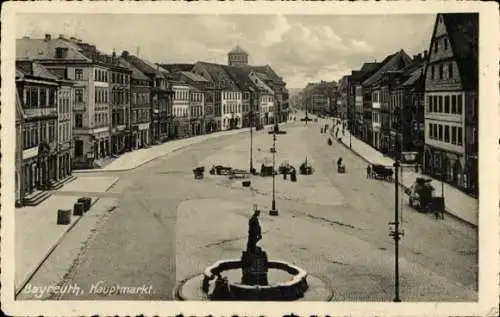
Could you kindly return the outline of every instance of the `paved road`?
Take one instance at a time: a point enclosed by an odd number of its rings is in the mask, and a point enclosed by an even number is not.
[[[253,203],[257,203],[265,212],[270,206],[270,179],[252,178],[253,190],[243,189],[238,182],[212,176],[199,181],[193,180],[191,169],[201,163],[213,162],[228,163],[241,162],[239,167],[247,168],[248,134],[243,134],[216,139],[178,151],[130,172],[123,173],[111,192],[121,194],[117,206],[87,244],[82,248],[73,268],[63,279],[67,285],[75,283],[88,292],[79,296],[65,294],[61,299],[172,299],[172,290],[177,283],[220,259],[239,257],[246,240],[247,218]],[[319,134],[319,125],[294,123],[285,136],[278,136],[278,163],[285,158],[295,164],[307,156],[317,170],[313,176],[299,177],[297,184],[277,178],[277,205],[281,215],[272,218],[263,212],[261,218],[264,235],[261,245],[271,257],[294,263],[326,281],[334,289],[334,300],[391,301],[393,296],[393,242],[388,236],[388,223],[393,219],[394,197],[394,184],[365,179],[365,162],[338,143],[328,148],[324,135]],[[405,234],[401,243],[401,296],[403,300],[460,301],[476,299],[477,253],[477,231],[451,218],[439,221],[409,209],[405,200],[402,211]],[[105,288],[94,287],[94,294],[88,293],[92,286],[151,286],[152,291],[135,294],[104,295]],[[257,167],[270,145],[270,137],[262,131],[255,134],[255,158]],[[345,175],[336,175],[334,162],[340,155],[344,158],[348,171]]]

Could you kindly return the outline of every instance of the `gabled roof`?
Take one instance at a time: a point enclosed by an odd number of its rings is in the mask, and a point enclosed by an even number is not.
[[[408,72],[409,77],[406,81],[402,83],[403,86],[407,86],[414,85],[419,79],[423,78],[423,77],[424,72],[426,65],[425,61],[424,63],[420,63],[420,65],[414,69],[409,73]]]
[[[213,63],[203,62],[200,61],[195,64],[195,68],[197,64],[198,65],[204,68],[208,73],[211,79],[215,82],[228,82],[234,85],[236,85],[235,83],[229,74],[225,70],[223,65]]]
[[[242,48],[238,45],[232,49],[229,53],[232,54],[244,54],[248,55],[248,53],[242,49]]]
[[[270,65],[258,66],[244,65],[242,65],[238,67],[245,68],[249,68],[255,72],[264,74],[271,80],[275,83],[278,84],[285,84],[281,77],[277,75],[277,74],[272,68]]]
[[[16,74],[21,72],[24,76],[28,76],[40,78],[47,80],[53,81],[57,81],[60,79],[53,74],[44,67],[36,62],[26,60],[24,61],[16,61]]]
[[[478,17],[479,17],[478,13],[452,13],[448,14],[437,14],[435,29],[440,15],[442,16],[449,38],[455,59],[458,65],[460,75],[462,80],[462,84],[465,89],[477,89],[478,85]]]
[[[48,40],[42,39],[35,39],[24,37],[16,40],[16,58],[38,60],[76,60],[88,62],[92,60],[84,55],[81,48],[74,44],[63,39],[52,39]],[[68,48],[68,52],[66,58],[56,58],[56,47]]]
[[[402,50],[386,57],[382,62],[380,68],[372,75],[361,84],[364,86],[370,86],[376,83],[382,76],[385,72],[399,70],[411,63],[410,57]]]
[[[195,82],[210,82],[207,79],[199,75],[192,72],[186,71],[182,71],[179,73],[183,75],[186,77]]]
[[[133,79],[145,81],[150,81],[150,78],[148,77],[143,73],[136,67],[125,59],[126,58],[120,57],[119,59],[120,65],[132,71],[131,78]]]
[[[250,71],[247,69],[240,68],[238,67],[224,66],[225,69],[232,78],[239,88],[239,89],[244,90],[250,90],[252,91],[259,90],[259,87],[250,79],[249,74],[250,76]]]
[[[381,63],[376,62],[372,62],[370,63],[364,63],[360,71],[366,73],[371,73],[375,71],[380,67]]]
[[[147,76],[154,76],[158,77],[163,78],[165,77],[156,65],[152,63],[142,59],[136,56],[128,54],[129,53],[123,54],[122,52],[122,58],[123,58],[136,67],[136,68]]]

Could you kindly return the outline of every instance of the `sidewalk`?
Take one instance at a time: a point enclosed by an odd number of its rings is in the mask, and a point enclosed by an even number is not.
[[[478,223],[478,200],[462,192],[458,189],[445,183],[443,187],[446,207],[446,211],[456,217],[464,221],[477,227]],[[349,149],[350,141],[352,146],[351,151],[358,155],[371,164],[389,165],[393,165],[394,161],[389,157],[385,156],[369,145],[353,136],[349,138],[349,130],[341,139],[343,144]],[[420,173],[416,173],[414,170],[404,169],[402,178],[399,181],[404,188],[409,188],[417,177],[425,176]],[[442,182],[433,178],[431,183],[435,190],[435,196],[442,196]],[[426,175],[425,175],[426,178],[432,178]]]
[[[183,139],[169,141],[165,143],[144,149],[139,149],[132,152],[125,153],[103,168],[99,169],[77,170],[73,171],[75,174],[79,173],[98,172],[102,171],[111,172],[127,171],[128,170],[134,169],[155,159],[194,144],[198,144],[214,138],[242,133],[249,133],[249,127],[235,130],[217,132],[209,134],[201,135]],[[268,128],[273,125],[266,125],[264,129]]]
[[[74,181],[63,186],[60,190],[54,192],[51,197],[39,205],[32,207],[15,208],[15,287],[16,293],[27,281],[59,243],[66,233],[70,231],[82,217],[78,216],[72,216],[70,225],[57,225],[57,210],[62,209],[69,209],[73,210],[73,205],[78,198],[84,196],[89,196],[85,193],[91,192],[95,193],[105,192],[119,179],[116,177],[85,177],[83,178],[78,178]],[[58,191],[63,192],[72,192],[76,195],[58,195]],[[99,199],[99,197],[92,197],[92,207]],[[93,211],[91,209],[86,214]]]

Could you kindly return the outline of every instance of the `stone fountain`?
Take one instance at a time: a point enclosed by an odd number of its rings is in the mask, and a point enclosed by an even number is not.
[[[306,271],[299,267],[283,261],[269,261],[267,253],[255,244],[262,238],[260,225],[258,219],[261,211],[255,210],[249,221],[249,232],[246,251],[242,251],[241,259],[221,260],[208,267],[202,274],[198,274],[184,280],[178,285],[174,292],[175,298],[179,300],[194,300],[198,301],[215,300],[268,301],[292,301],[296,300],[313,301],[329,301],[332,297],[332,292],[322,280],[316,277],[309,275]]]

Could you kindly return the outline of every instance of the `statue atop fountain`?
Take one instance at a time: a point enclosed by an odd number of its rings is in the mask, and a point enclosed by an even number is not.
[[[261,212],[254,205],[254,215],[249,219],[248,238],[246,251],[242,252],[241,262],[242,266],[242,284],[249,285],[268,285],[267,272],[268,274],[268,258],[266,252],[256,245],[262,239],[261,228],[258,218]]]

